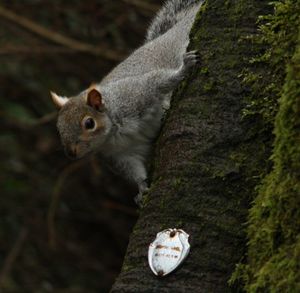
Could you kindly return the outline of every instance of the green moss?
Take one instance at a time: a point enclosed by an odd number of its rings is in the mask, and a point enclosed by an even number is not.
[[[248,4],[247,1],[240,0],[238,1],[231,1],[228,3],[227,4],[228,8],[230,5],[234,6],[234,13],[231,13],[230,16],[234,22],[238,22],[239,19],[244,16],[249,12],[249,9],[253,9],[253,5],[249,6],[249,2]]]
[[[182,179],[179,177],[176,178],[175,177],[172,183],[172,186],[176,189],[180,187],[182,184]]]
[[[296,292],[296,285],[300,291],[300,285],[296,280],[300,281],[300,197],[300,181],[299,177],[300,163],[300,104],[299,100],[300,94],[300,72],[299,68],[300,60],[300,37],[299,43],[295,54],[287,68],[287,76],[280,102],[280,109],[276,118],[275,129],[276,138],[273,157],[274,165],[274,170],[266,177],[258,195],[250,212],[250,225],[248,230],[249,240],[249,263],[251,280],[246,286],[249,292],[256,292],[267,288],[272,292]]]
[[[204,2],[200,8],[200,9],[195,19],[194,24],[191,30],[190,35],[190,39],[193,39],[193,41],[199,41],[199,34],[197,34],[198,28],[195,24],[199,23],[200,19],[204,13],[207,8],[207,2]]]
[[[248,260],[246,265],[239,264],[231,279],[231,284],[238,280],[245,284],[246,292],[300,292],[300,160],[300,35],[300,5],[299,1],[288,0],[281,2],[275,2],[275,12],[273,16],[262,17],[267,22],[261,27],[262,33],[261,40],[268,43],[270,47],[263,55],[256,59],[253,63],[262,62],[268,69],[267,75],[274,77],[263,83],[263,87],[259,89],[258,84],[267,77],[257,73],[247,73],[245,77],[247,83],[253,85],[253,94],[257,94],[260,89],[262,95],[258,95],[262,100],[252,97],[248,106],[249,114],[258,114],[262,115],[265,125],[274,125],[275,140],[272,158],[274,165],[273,169],[262,181],[258,189],[258,194],[249,213],[248,240]],[[278,104],[277,96],[281,96]]]
[[[257,21],[261,24],[259,34],[248,36],[249,47],[255,45],[258,49],[256,55],[252,56],[250,63],[253,65],[249,68],[245,69],[241,75],[245,83],[252,89],[247,97],[244,112],[244,116],[260,115],[263,119],[266,128],[273,128],[274,121],[278,108],[278,100],[281,94],[285,75],[285,64],[293,55],[297,38],[297,32],[300,24],[299,9],[299,2],[294,0],[287,0],[283,1],[275,1],[271,3],[274,5],[274,14],[259,17]]]
[[[122,267],[122,271],[125,272],[127,272],[135,268],[133,267],[135,266],[129,265],[126,263],[127,264],[124,263]]]
[[[213,80],[209,80],[203,85],[203,89],[206,93],[207,92],[211,91],[214,87],[215,85]]]
[[[200,69],[200,73],[205,75],[206,74],[208,73],[208,68],[206,67],[201,67]]]

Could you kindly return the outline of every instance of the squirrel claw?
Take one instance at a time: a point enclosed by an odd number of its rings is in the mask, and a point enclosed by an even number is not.
[[[149,190],[150,189],[146,186],[143,186],[143,188],[140,188],[139,192],[134,199],[135,203],[137,204],[139,208],[142,208],[143,204],[143,194],[147,193]]]
[[[186,52],[183,56],[183,62],[186,68],[188,68],[192,67],[200,62],[200,56],[198,51],[197,50],[193,50],[193,51]]]

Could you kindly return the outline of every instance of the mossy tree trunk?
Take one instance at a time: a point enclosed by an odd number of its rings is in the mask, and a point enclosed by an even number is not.
[[[202,58],[201,66],[180,87],[175,93],[173,103],[157,143],[151,189],[145,200],[139,219],[132,234],[122,270],[111,292],[227,292],[235,289],[228,286],[228,281],[237,263],[241,260],[245,251],[245,235],[244,230],[250,201],[253,196],[259,175],[264,172],[269,154],[266,150],[262,132],[258,120],[244,120],[242,114],[245,98],[248,94],[248,89],[239,77],[241,73],[249,64],[249,60],[257,50],[248,36],[256,33],[257,27],[256,22],[258,15],[266,13],[269,8],[268,1],[240,0],[231,1],[207,0],[199,13],[191,35],[191,48],[199,50]],[[148,246],[154,239],[157,232],[167,228],[183,228],[190,236],[191,252],[185,263],[175,272],[164,278],[156,278],[148,266],[147,258]]]
[[[300,292],[300,196],[300,69],[300,37],[295,53],[287,67],[287,76],[280,102],[280,106],[275,123],[275,133],[276,137],[273,155],[274,166],[273,170],[264,180],[259,193],[250,212],[248,234],[249,238],[248,263],[244,270],[247,275],[246,288],[248,292]]]
[[[276,12],[270,23],[275,27],[280,20],[281,29],[274,33],[279,35],[271,41],[277,41],[283,37],[289,46],[289,58],[285,58],[283,63],[286,67],[286,75],[279,101],[279,106],[274,125],[275,142],[272,157],[274,165],[272,171],[265,177],[260,186],[258,194],[250,211],[249,216],[248,236],[249,240],[248,251],[248,264],[244,266],[239,266],[235,274],[246,281],[245,287],[248,292],[300,292],[300,159],[300,28],[300,3],[296,1],[277,2]],[[279,59],[288,54],[279,47]]]

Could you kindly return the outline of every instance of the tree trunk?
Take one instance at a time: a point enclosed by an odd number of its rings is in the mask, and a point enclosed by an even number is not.
[[[269,1],[239,0],[231,1],[207,0],[199,13],[191,35],[191,48],[199,50],[202,58],[201,64],[188,80],[183,83],[174,95],[172,106],[156,146],[151,188],[146,198],[138,221],[132,234],[122,270],[111,292],[226,292],[235,290],[228,287],[228,279],[245,251],[245,237],[244,228],[250,201],[259,176],[265,168],[268,155],[264,147],[263,138],[259,131],[259,122],[246,120],[241,116],[248,90],[239,77],[241,73],[249,64],[249,60],[257,50],[248,35],[255,34],[257,29],[256,22],[258,15],[266,13]],[[191,252],[189,256],[180,268],[165,278],[157,278],[150,270],[147,259],[148,246],[155,238],[156,234],[166,228],[182,228],[190,235]]]

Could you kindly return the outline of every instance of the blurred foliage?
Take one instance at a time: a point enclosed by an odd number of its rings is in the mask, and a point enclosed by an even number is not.
[[[119,271],[128,241],[128,237],[137,216],[136,208],[133,202],[135,189],[108,172],[97,156],[76,162],[70,162],[64,156],[55,127],[56,110],[49,99],[49,90],[54,90],[63,95],[74,95],[94,81],[98,81],[117,63],[89,53],[83,53],[64,47],[38,35],[12,21],[0,16],[0,113],[1,117],[0,148],[1,161],[0,168],[1,195],[0,202],[0,292],[107,292]],[[20,1],[2,0],[0,5],[19,16],[24,17],[52,31],[85,43],[109,50],[121,52],[124,56],[142,43],[147,25],[162,1],[116,1],[106,0],[72,1],[28,0]],[[142,3],[149,3],[149,6],[138,6]]]

